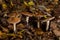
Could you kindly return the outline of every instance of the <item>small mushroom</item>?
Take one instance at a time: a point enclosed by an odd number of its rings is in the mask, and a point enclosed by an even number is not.
[[[36,12],[35,14],[35,18],[36,16],[38,20],[37,21],[37,27],[40,28],[40,20],[39,20],[42,16],[43,18],[43,14],[39,13]]]
[[[26,16],[26,21],[28,26],[29,18],[30,17],[32,17],[34,15],[28,12],[22,12],[22,14]]]
[[[54,19],[55,17],[50,18],[52,17],[48,18],[42,21],[43,22],[47,22],[47,24],[46,31],[47,31],[49,27],[50,21]]]
[[[14,28],[14,32],[16,33],[16,24],[20,22],[21,21],[20,18],[14,17],[10,17],[7,21],[11,24],[13,24]]]

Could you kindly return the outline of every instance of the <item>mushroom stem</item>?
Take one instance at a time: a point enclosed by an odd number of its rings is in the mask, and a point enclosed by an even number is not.
[[[29,16],[27,16],[26,18],[27,26],[29,21]]]
[[[47,21],[47,25],[46,30],[47,31],[49,27],[50,21]]]
[[[40,27],[39,16],[38,18],[37,27],[40,28]]]
[[[14,33],[16,33],[16,23],[13,24],[14,28]]]

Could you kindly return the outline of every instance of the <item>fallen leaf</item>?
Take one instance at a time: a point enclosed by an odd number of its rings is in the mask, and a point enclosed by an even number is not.
[[[8,8],[7,7],[7,6],[4,2],[2,5],[3,10],[4,9]]]

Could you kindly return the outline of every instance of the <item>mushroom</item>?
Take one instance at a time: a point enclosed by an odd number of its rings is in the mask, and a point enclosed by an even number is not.
[[[16,24],[20,22],[21,21],[20,18],[16,17],[10,17],[7,21],[11,24],[13,24],[14,28],[14,32],[16,33]]]
[[[30,17],[32,17],[34,15],[28,12],[22,12],[22,14],[26,16],[26,21],[28,26],[29,18]]]
[[[47,31],[49,27],[50,21],[54,19],[55,17],[50,18],[52,17],[50,17],[46,19],[41,22],[47,22],[47,24],[46,31]]]
[[[35,18],[36,16],[38,20],[37,21],[37,27],[40,28],[40,20],[39,20],[42,16],[43,18],[43,14],[39,13],[36,12],[35,14]]]

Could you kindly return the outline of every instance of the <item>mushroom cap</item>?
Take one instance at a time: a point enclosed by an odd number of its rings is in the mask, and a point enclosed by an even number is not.
[[[26,16],[32,17],[34,15],[32,13],[26,12],[22,12],[20,13]]]
[[[7,20],[7,21],[12,24],[17,23],[21,21],[20,18],[14,17],[12,17]]]
[[[35,14],[33,13],[26,12],[22,12],[20,13],[26,16],[33,17],[31,16],[39,17],[43,17],[44,15],[44,14],[36,12]]]
[[[42,21],[42,22],[46,22],[54,19],[56,17],[48,17],[47,19],[43,20]]]
[[[36,12],[34,16],[36,17],[40,17],[40,18],[44,16],[44,14]]]

